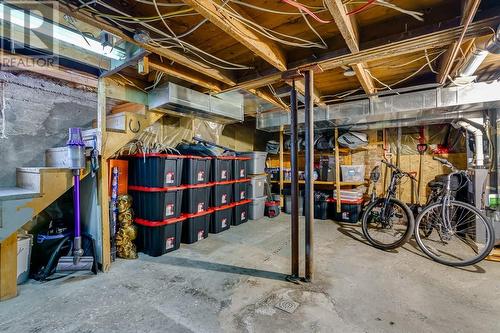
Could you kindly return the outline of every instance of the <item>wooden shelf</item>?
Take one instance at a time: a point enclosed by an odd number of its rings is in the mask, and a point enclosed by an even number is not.
[[[343,186],[357,186],[366,184],[366,181],[360,182],[342,182],[341,180],[340,185]],[[326,185],[335,186],[337,182],[333,181],[334,182],[326,181],[314,181],[314,184],[317,185]],[[283,181],[284,184],[291,184],[291,181],[287,180]],[[272,184],[278,184],[281,182],[279,181],[271,181]],[[306,182],[303,180],[299,180],[299,184],[303,184]]]

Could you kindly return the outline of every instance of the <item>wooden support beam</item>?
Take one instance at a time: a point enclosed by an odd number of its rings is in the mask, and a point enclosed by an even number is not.
[[[77,8],[71,5],[59,3],[59,8],[62,12],[76,19],[106,31],[124,40],[137,45],[152,53],[154,53],[171,60],[205,75],[230,85],[235,85],[236,82],[232,74],[228,71],[209,67],[208,65],[200,61],[188,57],[171,49],[156,47],[146,44],[141,44],[137,42],[131,37],[120,29],[112,25],[103,19],[97,18],[88,13],[83,9],[77,10]]]
[[[185,69],[178,66],[172,66],[155,59],[149,59],[149,68],[153,70],[159,71],[197,85],[208,89],[213,92],[220,92],[222,89],[221,85],[218,81],[214,80],[209,77],[204,77],[194,72]]]
[[[150,57],[146,56],[139,60],[137,66],[138,74],[142,75],[146,75],[149,74],[150,70],[149,63],[149,58]]]
[[[17,296],[17,232],[15,232],[3,240],[0,244],[0,301],[6,300]]]
[[[249,89],[248,91],[254,95],[278,107],[279,108],[283,109],[288,110],[289,107],[285,103],[274,96],[260,89]]]
[[[64,68],[59,66],[52,66],[48,67],[44,66],[39,66],[28,56],[10,54],[4,51],[0,51],[0,56],[4,62],[10,64],[7,66],[16,68],[18,70],[23,70],[43,75],[57,79],[70,82],[77,84],[95,88],[97,87],[97,78],[88,74],[82,73]],[[31,64],[28,66],[25,64]]]
[[[378,60],[398,55],[403,55],[412,53],[426,49],[443,47],[448,45],[460,36],[462,29],[460,26],[455,26],[445,29],[432,28],[431,32],[410,31],[404,35],[416,37],[402,39],[400,34],[393,36],[384,37],[383,39],[369,43],[376,46],[368,46],[356,53],[349,53],[337,51],[319,58],[315,63],[319,65],[325,71],[343,66],[348,66],[354,63],[360,63]],[[283,73],[275,71],[268,74],[257,77],[251,77],[243,78],[237,85],[230,88],[229,90],[238,89],[248,89],[261,87],[281,81]],[[466,38],[471,38],[483,36],[492,33],[487,27],[495,28],[500,22],[500,15],[496,15],[477,21],[471,23],[465,35]],[[298,62],[290,65],[290,70],[299,69],[305,66],[310,66],[311,63]]]
[[[324,2],[331,14],[351,53],[356,53],[360,51],[359,42],[359,34],[356,22],[354,16],[347,16],[347,12],[345,7],[341,0],[325,0]],[[366,72],[366,64],[362,63],[353,63],[351,66],[355,72],[358,79],[362,87],[366,94],[371,94],[375,93],[375,86],[371,77]]]
[[[266,39],[259,34],[248,28],[236,19],[234,15],[228,10],[221,6],[213,0],[183,0],[183,2],[190,6],[196,11],[206,18],[212,23],[217,26],[229,35],[280,71],[287,70],[286,59],[284,53],[275,43],[270,40]]]
[[[444,84],[447,80],[450,73],[455,63],[456,58],[463,41],[466,33],[479,7],[481,0],[469,0],[466,4],[460,24],[463,28],[458,40],[454,42],[449,48],[442,59],[437,80],[440,84]]]

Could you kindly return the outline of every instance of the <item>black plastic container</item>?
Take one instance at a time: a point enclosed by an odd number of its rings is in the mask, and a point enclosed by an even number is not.
[[[187,188],[184,190],[183,199],[182,212],[188,214],[196,214],[208,210],[211,205],[211,201],[210,201],[212,189],[214,185],[212,182],[207,184],[189,185],[184,186]]]
[[[230,156],[215,156],[212,161],[212,181],[217,182],[229,181],[233,180],[233,166],[234,160],[238,157]]]
[[[164,254],[178,249],[180,246],[182,230],[182,226],[185,216],[180,218],[169,219],[159,222],[155,222],[136,218],[135,222],[138,227],[138,236],[135,242],[139,251],[154,257],[160,256]]]
[[[209,227],[213,212],[213,208],[209,210],[196,214],[189,214],[183,215],[186,219],[183,223],[182,238],[182,242],[187,244],[191,244],[208,237]]]
[[[234,181],[228,181],[224,182],[216,182],[213,188],[212,199],[212,207],[217,207],[227,205],[233,202],[233,187]]]
[[[353,200],[341,200],[341,212],[337,214],[336,205],[336,200],[331,197],[328,201],[328,214],[330,218],[338,222],[357,223],[361,217],[362,208],[363,204],[363,199]]]
[[[220,207],[213,208],[214,212],[213,212],[209,230],[210,233],[219,233],[228,229],[232,223],[233,214],[233,210],[234,204],[229,205],[225,205]]]
[[[239,225],[248,221],[248,214],[249,204],[253,201],[249,199],[232,204],[234,205],[233,210],[233,214],[232,225],[237,226],[235,225]]]
[[[162,154],[137,154],[129,156],[129,185],[133,186],[154,187],[168,187],[177,186],[181,185],[184,156],[180,155]]]
[[[184,160],[183,175],[183,179],[182,183],[185,185],[205,184],[210,182],[210,177],[212,157],[192,156],[185,156]]]
[[[324,200],[318,200],[314,202],[314,218],[317,219],[324,220],[328,219],[328,201]]]
[[[248,185],[250,181],[250,178],[243,178],[245,179],[235,180],[235,181],[233,185],[233,200],[236,202],[248,199]]]
[[[182,205],[182,196],[185,186],[161,188],[130,186],[129,191],[133,199],[133,207],[135,215],[138,218],[150,221],[162,221],[166,219],[176,218],[180,217]]]
[[[248,174],[248,165],[250,158],[248,157],[235,157],[233,161],[233,178],[236,180],[247,178]]]

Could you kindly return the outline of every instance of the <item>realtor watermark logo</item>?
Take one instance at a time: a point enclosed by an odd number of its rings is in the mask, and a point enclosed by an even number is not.
[[[48,70],[57,66],[59,62],[59,39],[57,38],[59,17],[58,1],[21,1],[13,0],[11,1],[0,1],[0,35],[1,39],[0,62],[0,70],[7,71],[32,70]]]

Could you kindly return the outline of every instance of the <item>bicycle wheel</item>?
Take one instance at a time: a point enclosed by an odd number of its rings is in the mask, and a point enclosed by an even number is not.
[[[376,248],[387,250],[396,248],[407,242],[413,232],[414,220],[412,213],[407,205],[396,199],[391,198],[384,211],[384,217],[382,214],[385,202],[385,198],[379,198],[368,206],[362,217],[362,228],[365,238]]]
[[[424,253],[436,261],[443,264],[453,266],[465,266],[472,265],[484,259],[491,251],[494,245],[495,239],[493,227],[481,211],[469,204],[452,200],[449,204],[447,215],[451,228],[446,228],[443,219],[443,203],[438,203],[432,204],[425,208],[419,215],[416,220],[415,231],[415,236],[417,243]],[[426,236],[421,232],[423,227],[427,231],[429,227],[433,232]]]

